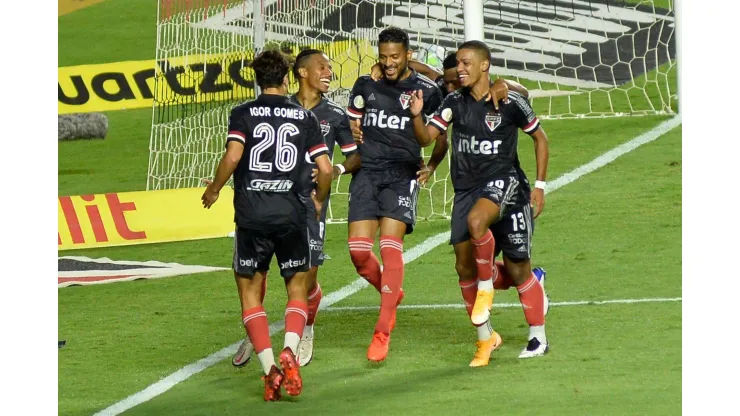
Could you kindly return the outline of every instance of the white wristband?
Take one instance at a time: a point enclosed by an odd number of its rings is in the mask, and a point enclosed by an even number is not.
[[[535,188],[544,190],[546,186],[546,182],[545,181],[541,181],[537,180],[536,182],[535,180],[535,184],[534,186]]]
[[[344,166],[341,164],[336,164],[335,167],[337,167],[339,169],[340,173],[340,175],[344,174],[346,170]]]

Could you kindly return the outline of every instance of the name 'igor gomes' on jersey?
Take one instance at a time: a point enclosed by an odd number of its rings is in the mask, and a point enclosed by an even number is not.
[[[421,154],[421,149],[416,140],[413,131],[412,115],[410,111],[411,95],[415,90],[422,90],[424,103],[423,114],[430,118],[441,102],[443,96],[436,84],[431,80],[413,71],[408,77],[395,83],[382,79],[374,82],[369,76],[363,76],[357,79],[350,95],[350,104],[346,112],[351,119],[362,119],[364,144],[359,147],[363,169],[384,170],[391,168],[418,168]]]

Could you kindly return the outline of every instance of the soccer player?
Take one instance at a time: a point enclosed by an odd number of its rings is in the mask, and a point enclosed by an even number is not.
[[[343,107],[326,98],[323,94],[327,93],[332,75],[332,68],[328,57],[320,51],[315,49],[302,50],[297,56],[293,68],[293,74],[299,85],[298,92],[288,98],[291,102],[311,111],[320,121],[320,127],[331,159],[335,143],[339,145],[345,158],[344,163],[333,166],[333,175],[335,179],[341,175],[355,172],[360,167],[360,157],[353,139],[348,118]],[[308,315],[297,355],[300,366],[307,366],[312,361],[314,332],[313,327],[322,296],[322,291],[317,279],[319,266],[323,264],[324,258],[323,249],[325,233],[325,224],[328,202],[323,207],[319,220],[309,194],[314,188],[313,177],[316,170],[307,153],[306,160],[301,175],[301,180],[304,192],[298,195],[306,205],[307,215],[306,221],[310,252],[308,277]],[[245,339],[238,349],[232,360],[232,364],[237,367],[245,365],[250,359],[254,348],[249,339]],[[262,300],[265,295],[265,288],[263,285],[261,295]]]
[[[381,306],[372,341],[367,352],[367,359],[376,362],[384,361],[388,353],[391,332],[395,325],[397,306],[403,298],[402,286],[404,274],[403,254],[403,238],[414,230],[418,189],[416,174],[420,167],[420,147],[415,136],[410,106],[412,91],[422,90],[424,94],[421,112],[431,117],[441,101],[441,93],[433,81],[407,67],[411,55],[408,35],[400,29],[391,27],[380,32],[378,49],[379,59],[384,77],[375,83],[369,75],[358,78],[351,92],[347,113],[353,120],[361,120],[364,143],[360,146],[361,168],[353,176],[350,184],[348,242],[351,259],[359,275],[366,279],[381,295]],[[380,229],[380,251],[383,264],[383,271],[371,248]]]
[[[252,63],[257,83],[263,92],[257,99],[234,108],[230,115],[225,153],[219,164],[213,182],[209,183],[202,197],[204,207],[209,208],[217,201],[220,191],[230,176],[234,175],[234,204],[236,228],[233,266],[242,309],[242,318],[247,334],[263,368],[265,385],[264,400],[269,401],[279,400],[281,385],[293,396],[301,394],[302,382],[297,361],[295,357],[308,314],[307,278],[309,250],[306,228],[306,207],[299,197],[302,187],[301,178],[306,152],[318,168],[318,187],[311,195],[316,212],[321,212],[328,196],[332,178],[332,167],[317,118],[312,113],[289,101],[287,93],[289,63],[279,51],[267,51],[260,54]],[[259,293],[274,254],[277,258],[281,275],[285,280],[288,298],[285,314],[285,335],[284,346],[279,359],[283,371],[276,367],[272,350],[267,318]]]
[[[500,278],[517,287],[526,319],[530,327],[528,344],[520,355],[520,359],[544,355],[548,350],[545,327],[546,300],[543,287],[531,269],[532,204],[536,207],[535,218],[544,208],[544,191],[548,159],[547,137],[527,99],[515,92],[509,92],[510,101],[497,111],[489,97],[488,71],[491,60],[490,51],[481,41],[467,41],[456,53],[458,76],[463,88],[447,96],[425,129],[414,129],[422,147],[436,140],[428,168],[432,172],[444,158],[448,145],[447,128],[453,123],[451,174],[455,193],[451,225],[451,243],[454,247],[459,284],[472,322],[478,327],[477,351],[470,366],[488,365],[491,352],[501,344],[501,337],[490,328],[489,318],[494,294],[494,282]],[[517,153],[518,127],[534,139],[537,169],[537,180],[530,196],[528,183],[519,179],[522,175]],[[496,252],[502,250],[506,280],[500,276],[494,262]],[[422,93],[416,92],[413,99],[412,112],[416,115],[422,108]]]

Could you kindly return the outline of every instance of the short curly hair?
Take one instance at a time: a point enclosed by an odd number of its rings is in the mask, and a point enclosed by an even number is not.
[[[379,33],[378,43],[401,43],[407,51],[409,48],[409,37],[407,33],[401,29],[396,27],[388,27]]]
[[[455,52],[450,52],[445,58],[443,62],[443,69],[445,70],[452,69],[457,67],[457,63],[456,54]]]
[[[306,58],[316,54],[323,54],[323,52],[319,50],[315,49],[305,49],[299,53],[295,59],[295,62],[292,69],[295,79],[299,81],[300,77],[298,70],[301,68],[305,67],[306,63]]]
[[[285,77],[288,73],[290,68],[288,61],[283,53],[277,50],[267,50],[259,54],[250,65],[254,71],[257,84],[261,89],[272,88],[278,88],[282,86]]]

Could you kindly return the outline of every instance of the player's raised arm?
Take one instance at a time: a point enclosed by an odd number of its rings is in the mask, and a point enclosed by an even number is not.
[[[523,131],[531,136],[534,141],[537,170],[537,175],[533,191],[532,189],[531,202],[536,207],[535,212],[535,218],[542,212],[545,203],[544,192],[546,184],[548,162],[549,160],[549,149],[548,138],[546,134],[527,99],[518,93],[511,93],[510,98],[514,103],[514,118],[517,124]]]
[[[414,132],[417,141],[421,147],[428,147],[436,138],[432,136],[438,131],[435,129],[428,129],[423,117],[422,114],[424,103],[423,90],[417,90],[411,94],[411,100],[410,109],[412,116],[412,120]]]
[[[435,80],[444,74],[438,71],[434,68],[426,64],[416,60],[411,59],[408,63],[409,68],[414,70],[432,80]]]
[[[242,157],[246,138],[240,118],[232,113],[230,117],[229,127],[226,146],[226,150],[217,168],[215,176],[212,182],[205,181],[208,185],[201,198],[204,207],[209,209],[218,198],[220,191],[236,169]]]
[[[503,81],[505,82],[509,90],[511,90],[518,93],[523,96],[523,97],[528,99],[529,97],[529,93],[528,89],[521,84],[517,82],[512,80],[504,79]]]
[[[525,98],[528,98],[529,92],[524,86],[514,81],[498,78],[491,84],[490,93],[493,104],[497,111],[499,110],[499,102],[502,101],[506,104],[510,103],[508,98],[509,91],[513,91],[521,95]]]

